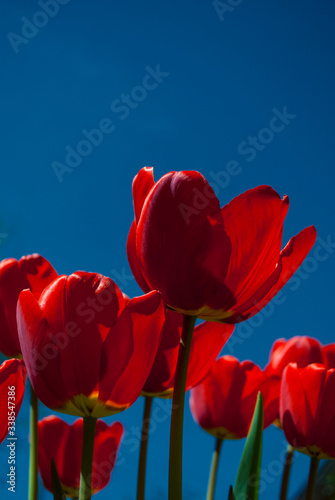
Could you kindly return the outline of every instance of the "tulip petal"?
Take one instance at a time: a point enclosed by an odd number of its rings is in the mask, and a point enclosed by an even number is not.
[[[209,322],[203,322],[203,323],[195,327],[191,346],[186,385],[186,390],[196,386],[207,376],[211,369],[215,360],[220,353],[228,339],[232,334],[234,329],[234,325],[227,325],[219,323]]]
[[[0,422],[0,443],[4,440],[8,433],[8,427],[13,420],[13,416],[8,412],[15,411],[15,420],[22,404],[24,394],[26,377],[26,370],[23,360],[11,359],[3,362],[0,367],[0,399],[1,403]],[[16,390],[10,390],[10,388],[14,386]],[[12,406],[14,410],[10,410]]]
[[[133,324],[130,312],[131,302],[130,301],[115,323],[110,329],[104,343],[100,364],[99,383],[99,399],[102,401],[108,401],[110,393],[128,365],[130,359],[134,352]]]
[[[266,375],[264,382],[260,384],[259,390],[262,394],[265,405],[264,406],[264,429],[266,428],[276,421],[276,419],[279,419],[279,405],[280,389],[280,385],[281,381],[279,377],[275,376],[270,376],[270,377]]]
[[[335,368],[335,343],[324,346],[322,349],[323,357],[323,363],[326,365],[327,369]]]
[[[52,266],[45,258],[38,254],[34,254],[32,255],[24,256],[18,261],[18,265],[20,272],[24,274],[29,284],[28,288],[29,287],[36,298],[38,298],[47,285],[48,285],[59,276]]]
[[[144,278],[140,265],[140,261],[137,255],[136,244],[136,232],[137,226],[135,221],[133,221],[129,233],[127,241],[127,255],[130,267],[133,274],[138,284],[145,293],[151,292],[150,287],[149,287]]]
[[[190,405],[193,416],[200,426],[214,436],[229,439],[239,439],[247,436],[255,407],[257,395],[261,390],[264,400],[264,423],[265,427],[273,423],[277,414],[277,402],[279,390],[279,382],[278,377],[269,377],[256,365],[250,361],[245,361],[241,363],[235,358],[231,356],[224,356],[216,360],[209,375],[197,386],[191,390]]]
[[[178,355],[183,322],[183,315],[179,313],[170,310],[166,310],[166,318],[163,331],[162,339],[160,344],[150,373],[143,387],[142,395],[159,396],[167,396],[173,394],[174,381]]]
[[[320,397],[320,391],[324,383],[326,375],[326,369],[320,365],[312,364],[303,369],[299,369],[296,364],[291,363],[285,369],[282,376],[280,399],[280,416],[285,435],[289,443],[293,446],[299,448],[303,448],[307,446],[316,444],[316,426],[315,424]]]
[[[125,308],[120,318],[124,315],[130,317],[132,324],[132,333],[134,346],[132,354],[128,360],[127,366],[117,380],[110,378],[110,369],[112,369],[111,354],[113,343],[112,339],[109,344],[109,337],[107,337],[105,344],[105,348],[107,355],[107,364],[105,375],[101,380],[99,391],[99,397],[102,401],[106,401],[106,407],[111,406],[111,413],[114,406],[116,413],[119,406],[123,409],[130,406],[138,397],[151,370],[162,336],[162,330],[165,318],[165,310],[163,300],[160,294],[154,291],[144,296],[132,299]],[[112,328],[109,336],[113,336]],[[113,387],[112,391],[109,390]]]
[[[29,376],[30,381],[35,392],[44,404],[52,408],[56,408],[62,405],[67,396],[66,387],[62,374],[59,352],[60,347],[36,299],[29,290],[23,290],[20,295],[17,307],[17,315],[18,329],[21,348]]]
[[[173,393],[178,355],[183,323],[183,315],[167,309],[163,335],[152,369],[143,388],[142,395],[154,397],[172,397]],[[216,358],[219,354],[233,331],[234,326],[217,323],[204,322],[195,327],[191,345],[186,384],[186,391],[200,383],[208,374]]]
[[[282,339],[278,339],[274,344],[271,350],[269,361],[269,363],[266,369],[268,374],[276,374],[280,377],[284,369],[290,362],[297,363],[298,367],[302,368],[312,363],[323,363],[322,346],[318,340],[307,336],[295,336],[288,340]]]
[[[48,261],[38,254],[34,254],[22,257],[18,262],[16,259],[4,259],[0,264],[0,351],[10,357],[17,357],[20,353],[20,348],[17,330],[16,317],[16,305],[20,292],[24,289],[31,289],[32,293],[38,298],[45,287],[57,277],[57,273]]]
[[[238,437],[242,438],[247,436],[254,411],[258,393],[265,382],[265,373],[256,365],[249,361],[244,361],[238,365],[237,369],[240,373],[241,381],[243,373],[243,388],[239,398],[237,399],[236,404],[237,404],[235,412],[231,417],[231,420],[226,424],[228,429]],[[234,397],[232,393],[231,398],[231,402]],[[230,401],[226,403],[230,406]],[[231,386],[235,386],[233,382]]]
[[[315,242],[316,236],[316,232],[315,227],[311,226],[301,231],[299,234],[291,238],[289,242],[281,252],[277,266],[267,280],[254,294],[247,302],[234,309],[234,314],[226,320],[231,323],[242,321],[251,317],[259,312],[275,296],[288,281],[296,271],[302,263],[311,249]]]
[[[65,446],[70,434],[70,426],[66,422],[59,418],[54,416],[49,416],[38,422],[38,432],[39,436],[38,449],[38,463],[40,472],[44,486],[50,491],[52,491],[51,466],[51,461],[54,457],[58,474],[63,485],[71,486],[72,482],[72,477],[69,481],[64,480],[64,473],[72,474],[73,469],[77,467],[77,475],[80,474],[80,449],[76,446],[72,451],[74,454],[79,452],[79,460],[71,462],[69,467],[65,467],[64,464],[63,457],[66,457]]]
[[[101,372],[101,362],[103,342],[111,327],[115,323],[118,313],[124,308],[125,300],[121,292],[114,282],[110,279],[94,273],[86,273],[78,272],[68,277],[61,277],[50,285],[43,294],[41,298],[43,313],[53,327],[53,335],[64,336],[60,358],[62,378],[66,383],[66,390],[67,398],[81,394],[87,396],[97,390]],[[64,307],[59,307],[59,300],[63,300]],[[70,330],[73,334],[69,334]]]
[[[155,184],[154,180],[153,171],[153,167],[143,167],[135,177],[133,181],[132,191],[133,191],[134,210],[135,214],[135,220],[136,224],[138,223],[144,203],[150,191]]]
[[[59,454],[58,463],[56,462],[58,471],[62,484],[70,490],[79,489],[80,481],[80,474],[82,453],[83,433],[83,419],[79,418],[72,425],[68,425],[68,428],[66,438],[63,437],[64,446]]]
[[[21,352],[17,333],[16,318],[16,304],[20,291],[25,288],[29,288],[29,284],[25,277],[20,275],[18,265],[18,261],[14,259],[5,259],[0,264],[0,326],[1,330],[0,341],[0,351],[9,357],[16,356]]]
[[[278,262],[282,242],[283,224],[288,208],[288,199],[285,195],[282,201],[277,192],[268,186],[262,186],[249,190],[234,199],[222,209],[222,213],[226,231],[232,244],[232,249],[227,276],[225,282],[229,289],[233,291],[238,307],[248,301],[272,273]]]
[[[93,461],[93,469],[92,488],[94,492],[99,491],[107,485],[111,477],[111,474],[115,464],[119,447],[124,433],[123,425],[119,422],[115,422],[109,426],[106,423],[99,419],[97,423],[94,454]]]
[[[48,490],[52,492],[51,473],[51,461],[54,457],[60,480],[66,496],[77,497],[79,493],[81,460],[83,437],[83,419],[78,419],[71,426],[56,416],[49,416],[38,423],[39,429],[39,469],[44,485]],[[124,430],[120,421],[109,426],[101,420],[97,420],[95,436],[92,477],[92,491],[95,493],[105,487],[110,479],[111,472],[115,464],[117,453]]]
[[[317,410],[317,417],[315,426],[316,428],[316,440],[315,444],[321,448],[323,452],[324,452],[335,458],[335,435],[334,431],[335,419],[335,407],[334,403],[335,389],[335,369],[330,369],[326,374],[324,386],[319,398],[319,402]],[[310,386],[310,392],[316,392],[315,386]]]
[[[0,297],[0,326],[1,330],[0,341],[0,351],[4,354],[9,357],[15,357],[19,356],[20,352],[20,345],[19,340],[17,334],[17,329],[15,316],[4,309],[3,302]],[[8,304],[8,309],[13,308],[15,312],[16,303],[12,302],[8,297],[7,306]]]
[[[234,423],[239,403],[243,390],[246,378],[245,371],[240,369],[239,363],[237,359],[231,356],[224,356],[216,361],[210,374],[202,383],[191,390],[190,406],[193,416],[200,426],[209,432],[213,429],[226,428],[232,435],[236,428]]]
[[[209,296],[213,296],[214,291],[218,291],[222,294],[230,294],[225,285],[203,266],[212,249],[213,231],[213,225],[221,224],[220,238],[225,237],[227,253],[224,257],[229,260],[230,242],[224,231],[219,203],[213,191],[203,176],[196,171],[168,173],[158,181],[148,195],[137,227],[136,236],[137,255],[146,281],[151,289],[161,291],[167,304],[178,310],[197,311],[206,305]]]

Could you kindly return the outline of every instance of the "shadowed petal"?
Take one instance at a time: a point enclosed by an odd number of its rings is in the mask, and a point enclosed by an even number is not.
[[[10,424],[18,414],[23,400],[26,378],[26,370],[24,362],[22,360],[12,359],[3,362],[0,367],[0,399],[1,403],[0,420],[0,443],[4,440],[8,433]],[[14,415],[10,413],[14,411]]]
[[[162,336],[162,330],[165,318],[165,310],[163,300],[161,296],[158,292],[150,292],[152,293],[130,300],[122,315],[129,316],[132,322],[133,347],[133,352],[128,360],[128,364],[121,375],[112,384],[109,375],[109,368],[112,364],[111,357],[107,354],[112,351],[112,346],[113,342],[107,337],[105,345],[107,356],[107,365],[106,374],[101,381],[99,393],[99,397],[112,407],[115,406],[117,412],[117,406],[126,407],[130,406],[138,397],[149,374],[155,358]],[[109,335],[113,335],[112,328]]]

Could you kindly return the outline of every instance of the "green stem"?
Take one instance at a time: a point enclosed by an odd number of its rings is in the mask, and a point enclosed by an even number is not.
[[[145,397],[145,401],[142,426],[141,442],[139,462],[138,472],[137,493],[137,500],[145,500],[145,490],[146,470],[147,448],[149,433],[150,416],[151,412],[153,397]]]
[[[319,459],[316,457],[312,457],[311,460],[308,482],[306,493],[306,500],[313,500],[314,498],[315,481],[317,476],[317,472],[319,463]]]
[[[178,356],[176,371],[171,421],[170,440],[169,475],[169,500],[182,500],[182,459],[183,437],[183,427],[184,405],[186,381],[189,355],[194,328],[196,320],[196,316],[192,316],[184,315],[183,327]]]
[[[92,493],[91,489],[92,477],[93,454],[94,450],[94,446],[95,432],[97,419],[89,416],[85,416],[83,420],[83,442],[82,453],[81,470],[80,479],[79,500],[90,500]]]
[[[223,438],[217,438],[213,454],[210,473],[208,485],[207,494],[206,500],[213,500],[214,496],[216,481],[217,472],[220,454],[221,448],[223,442]]]
[[[28,500],[37,500],[38,488],[38,400],[36,395],[32,387],[30,386],[31,390],[30,407],[30,430],[29,434],[30,446],[29,474],[29,481]]]
[[[286,500],[287,498],[288,486],[291,467],[291,466],[293,459],[294,450],[292,446],[288,444],[286,456],[284,469],[283,474],[281,487],[280,500]]]

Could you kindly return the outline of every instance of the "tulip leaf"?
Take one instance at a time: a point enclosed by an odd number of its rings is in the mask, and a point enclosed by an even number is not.
[[[263,422],[264,418],[263,411],[263,399],[261,393],[259,392],[248,436],[245,445],[239,467],[233,491],[233,496],[228,500],[242,498],[246,500],[258,500],[260,478],[262,447]]]
[[[54,500],[66,500],[65,494],[64,494],[60,480],[58,474],[54,459],[52,459],[51,468],[52,482],[53,496]]]

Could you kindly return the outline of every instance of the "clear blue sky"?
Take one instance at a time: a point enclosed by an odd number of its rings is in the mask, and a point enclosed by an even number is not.
[[[133,217],[131,181],[143,165],[154,166],[156,178],[171,170],[200,170],[211,182],[219,172],[221,183],[217,192],[222,205],[241,192],[261,184],[270,184],[282,195],[289,195],[291,203],[284,230],[284,243],[305,226],[314,224],[322,241],[318,243],[301,275],[284,288],[281,304],[275,305],[273,311],[241,326],[236,333],[239,342],[231,343],[225,351],[243,359],[252,359],[263,367],[274,339],[299,334],[317,336],[324,344],[334,341],[333,313],[335,252],[325,241],[335,242],[334,211],[334,29],[335,4],[329,1],[305,0],[290,2],[243,1],[220,16],[210,0],[171,2],[125,0],[121,2],[65,0],[53,16],[37,14],[42,7],[34,0],[1,1],[0,51],[2,64],[1,89],[1,120],[0,251],[3,258],[39,252],[51,261],[59,273],[69,274],[76,270],[96,271],[114,278],[129,296],[141,293],[130,274],[125,249],[127,234]],[[213,439],[195,426],[186,405],[184,486],[186,500],[204,499]],[[169,423],[165,419],[151,435],[149,447],[148,500],[166,499]],[[122,446],[123,464],[115,469],[110,486],[98,496],[102,499],[134,500],[138,452],[129,441]],[[265,487],[260,499],[277,498],[284,437],[277,429],[268,429],[264,435],[263,476]],[[234,480],[242,447],[241,443],[225,443],[220,470],[218,498],[226,498],[228,483]],[[28,410],[27,399],[18,420],[19,436],[19,471],[18,498],[24,498],[26,486]],[[143,401],[139,400],[132,408],[120,416],[128,431],[140,425]],[[292,494],[306,477],[307,458],[299,456],[293,468]],[[82,131],[95,129],[100,125],[105,132],[92,138],[99,144],[88,148]],[[78,165],[70,170],[66,163],[67,147],[78,149],[87,156],[67,159]],[[6,449],[0,446],[1,491],[5,491]],[[227,177],[227,164],[232,160],[238,162],[238,175]],[[56,162],[67,166],[60,183],[52,166]],[[157,69],[162,73],[155,77],[145,77]],[[40,499],[51,499],[48,493],[40,493]],[[275,120],[275,116],[284,112],[285,118]],[[2,498],[11,498],[9,491]]]

